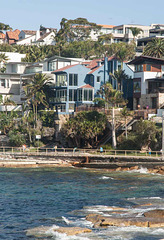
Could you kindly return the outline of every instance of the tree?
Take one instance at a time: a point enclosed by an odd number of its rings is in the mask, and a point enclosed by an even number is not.
[[[120,69],[116,71],[115,70],[114,74],[110,73],[110,74],[112,78],[112,79],[116,80],[117,86],[117,90],[123,91],[123,80],[128,80],[129,78],[129,77],[125,72],[125,70]]]
[[[12,30],[12,29],[9,25],[2,23],[0,23],[0,30],[1,34],[3,31]]]
[[[135,37],[136,37],[142,32],[144,31],[140,28],[135,27],[131,27],[128,29],[130,29],[134,38],[134,42],[135,41]]]
[[[112,106],[112,124],[111,122],[112,128],[112,144],[113,148],[116,148],[117,143],[116,142],[115,124],[115,115],[114,108],[121,104],[124,105],[125,103],[125,101],[122,96],[123,93],[120,91],[113,89],[112,85],[109,83],[107,83],[101,86],[99,92],[98,90],[98,94],[100,94],[105,97],[105,99],[106,103]]]
[[[34,123],[37,123],[37,118],[38,106],[39,104],[43,104],[44,106],[48,106],[48,104],[46,100],[45,88],[46,88],[51,85],[51,78],[45,74],[37,73],[36,73],[34,77],[31,79],[31,83],[27,84],[24,89],[28,100],[30,100],[31,103],[33,108],[34,118]],[[35,127],[35,124],[34,125]]]
[[[112,37],[113,39],[113,34],[109,33],[110,34],[104,34],[98,37],[98,41],[103,44],[110,44],[111,42]]]
[[[0,63],[1,65],[0,72],[4,73],[6,69],[6,65],[5,67],[6,62],[10,59],[4,54],[6,53],[0,53]]]
[[[128,44],[120,42],[117,47],[115,55],[118,61],[119,60],[121,63],[121,67],[123,70],[123,62],[126,61],[130,60],[130,59],[134,58],[135,54],[135,47],[133,43]]]
[[[10,96],[9,96],[5,96],[3,104],[5,107],[5,111],[7,116],[7,106],[10,106],[8,105],[12,106],[16,106],[16,104],[13,100],[12,101]]]
[[[63,131],[67,137],[72,139],[73,141],[74,139],[74,145],[78,147],[91,145],[92,146],[93,146],[95,141],[97,141],[97,139],[98,135],[102,134],[106,126],[106,117],[103,113],[99,113],[96,111],[85,111],[87,112],[82,112],[78,113],[75,117],[69,119],[66,123],[63,128]]]
[[[147,44],[144,50],[143,55],[154,57],[159,58],[163,58],[164,56],[164,39],[156,38],[151,41],[152,42],[147,43]]]

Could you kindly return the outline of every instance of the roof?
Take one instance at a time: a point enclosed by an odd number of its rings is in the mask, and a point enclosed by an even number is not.
[[[36,34],[36,31],[32,30],[22,30],[25,34],[29,35],[33,35]]]
[[[95,68],[91,71],[87,74],[91,74],[97,70],[101,67],[103,67],[101,66],[103,65],[99,66]]]
[[[85,85],[84,85],[78,88],[93,88],[91,85],[87,84]]]
[[[62,68],[56,70],[51,73],[54,73],[61,72],[73,67],[77,65],[78,65],[80,64],[75,64],[73,65],[68,65]]]
[[[6,34],[7,35],[9,39],[19,40],[19,37],[18,36],[20,32],[21,31],[17,29],[13,31],[7,31]]]
[[[38,41],[43,41],[44,39],[45,38],[50,34],[53,32],[49,32],[47,33],[46,33],[37,40]]]
[[[5,38],[5,34],[4,33],[0,33],[0,39],[4,39]]]
[[[164,59],[152,57],[150,56],[146,56],[140,55],[142,56],[137,57],[131,61],[127,63],[130,65],[136,65],[141,64],[145,62],[150,62],[158,64],[164,64]]]
[[[93,59],[92,61],[82,62],[82,65],[88,65],[85,67],[92,69],[96,67],[97,67],[97,62],[102,61],[101,57],[100,59]]]
[[[116,26],[114,25],[108,25],[98,24],[98,26],[101,26],[103,28],[112,28]]]

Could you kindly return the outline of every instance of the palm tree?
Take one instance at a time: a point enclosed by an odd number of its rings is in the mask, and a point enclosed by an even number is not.
[[[3,104],[5,107],[5,111],[7,116],[7,106],[10,106],[8,105],[12,106],[16,106],[16,103],[12,100],[11,100],[10,96],[5,96]]]
[[[129,77],[125,72],[125,70],[120,69],[116,71],[115,70],[114,74],[110,73],[110,74],[112,78],[112,79],[116,80],[117,86],[117,90],[123,91],[121,90],[123,90],[123,80],[128,80],[129,78]]]
[[[5,72],[6,68],[5,63],[9,60],[8,56],[5,55],[5,53],[0,53],[0,72]],[[1,65],[1,63],[2,63],[2,64]]]
[[[150,56],[158,58],[163,58],[164,56],[164,39],[156,38],[151,41],[152,42],[147,43],[147,44],[143,53],[143,55]]]
[[[7,31],[8,30],[12,30],[12,29],[9,25],[2,23],[0,23],[0,32]]]
[[[51,83],[51,78],[45,74],[37,73],[36,73],[34,77],[35,78],[32,78],[30,83],[25,86],[24,90],[28,100],[30,100],[31,103],[33,108],[34,118],[34,127],[36,122],[37,124],[37,118],[38,106],[39,104],[43,104],[44,106],[48,106],[46,99],[45,88],[46,90],[48,85],[49,87]]]
[[[119,43],[117,47],[115,49],[116,52],[115,55],[118,61],[119,60],[121,63],[121,67],[123,70],[123,62],[133,58],[135,55],[135,50],[134,43],[127,44],[122,42],[123,43]]]
[[[115,150],[117,144],[116,141],[115,123],[115,113],[114,109],[120,104],[125,104],[125,101],[122,96],[123,93],[120,91],[115,90],[110,83],[105,83],[105,84],[101,86],[99,92],[98,90],[98,94],[100,94],[105,97],[105,99],[106,103],[112,106],[112,145]]]
[[[128,28],[131,30],[133,37],[134,42],[135,41],[135,37],[136,37],[142,32],[144,31],[140,28],[134,27],[133,27]]]

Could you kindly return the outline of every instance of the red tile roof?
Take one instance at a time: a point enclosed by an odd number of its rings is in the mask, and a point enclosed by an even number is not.
[[[0,39],[5,39],[5,34],[4,33],[0,33]]]
[[[91,85],[87,84],[85,85],[78,88],[93,88]]]
[[[98,26],[100,26],[104,28],[112,28],[116,26],[114,25],[108,25],[98,24]]]
[[[78,65],[80,64],[76,64],[72,65],[68,65],[62,68],[58,69],[54,71],[53,72],[53,73],[60,72],[64,71],[77,65]]]
[[[6,34],[7,35],[9,39],[19,40],[19,37],[18,36],[20,32],[21,31],[17,29],[13,31],[7,31]]]

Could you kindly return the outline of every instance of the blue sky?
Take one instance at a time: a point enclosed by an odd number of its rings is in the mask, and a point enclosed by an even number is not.
[[[132,23],[145,25],[149,25],[152,23],[160,23],[164,24],[164,19],[163,15],[164,9],[164,0],[158,0],[154,1],[150,0],[138,0],[136,1],[128,0],[65,0],[1,0],[0,17],[0,22],[2,22],[10,25],[13,29],[17,28],[21,30],[26,29],[34,30],[38,29],[41,24],[44,26],[49,27],[59,28],[60,21],[64,17],[68,19],[74,19],[78,17],[82,17],[86,18],[90,21],[98,24],[102,24],[115,25]]]

